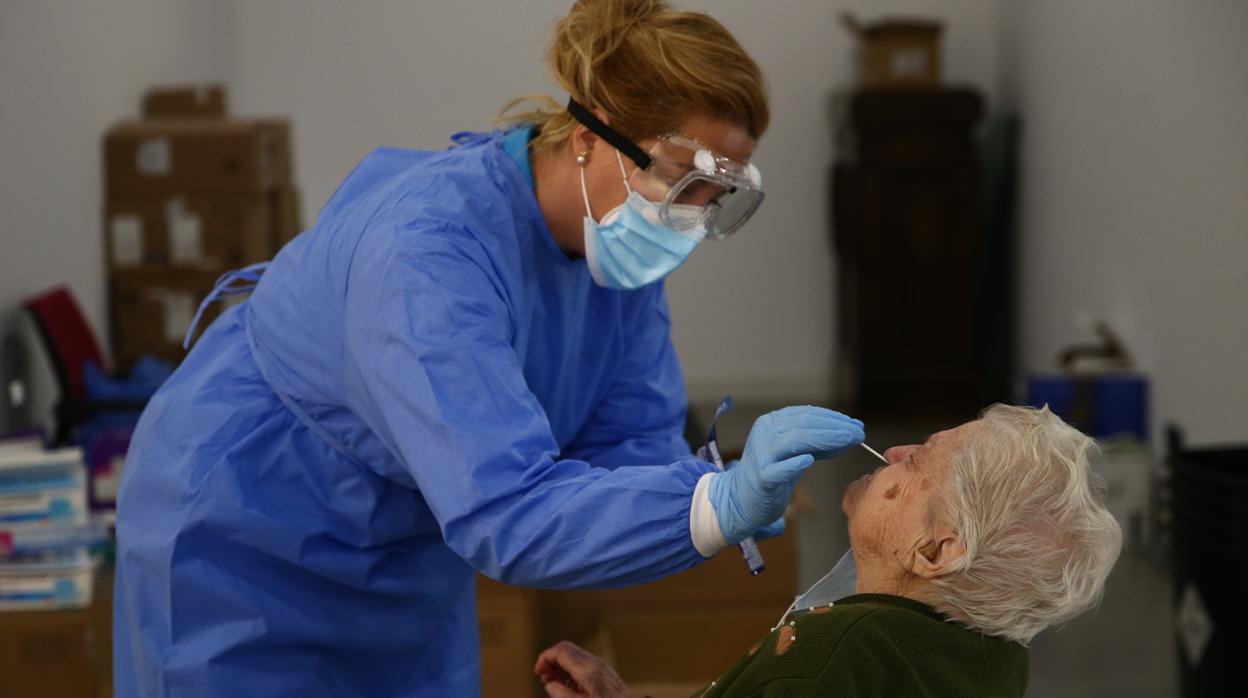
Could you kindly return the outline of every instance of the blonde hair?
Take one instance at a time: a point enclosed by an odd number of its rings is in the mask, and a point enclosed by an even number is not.
[[[934,514],[956,530],[966,552],[947,575],[935,579],[939,610],[966,623],[971,629],[1026,644],[1044,628],[1064,622],[1095,606],[1102,596],[1106,580],[1121,551],[1121,530],[1103,503],[1104,483],[1091,469],[1089,458],[1094,442],[1047,410],[995,405],[985,411],[974,432],[952,457],[950,486],[939,499]]]
[[[766,132],[770,117],[765,82],[759,67],[723,25],[704,13],[672,10],[663,0],[578,0],[556,27],[547,55],[547,66],[557,83],[574,99],[591,111],[601,108],[612,127],[635,142],[678,130],[686,120],[697,115],[721,119],[740,126],[756,141]],[[533,123],[540,131],[532,145],[536,152],[549,152],[567,143],[578,123],[562,105],[545,95],[529,95],[512,101],[502,110],[504,123]]]

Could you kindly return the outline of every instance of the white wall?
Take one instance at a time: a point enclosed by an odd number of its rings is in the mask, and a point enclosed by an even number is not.
[[[1080,309],[1103,317],[1119,330],[1153,380],[1155,424],[1177,419],[1196,443],[1248,439],[1248,215],[1248,4],[1237,0],[1206,0],[1180,3],[1167,0],[1010,2],[1004,21],[1006,29],[1004,93],[1024,114],[1021,231],[1021,346],[1026,367],[1050,369],[1059,349],[1082,336],[1070,317]]]
[[[1124,335],[1154,378],[1156,417],[1181,419],[1197,441],[1243,439],[1248,376],[1238,365],[1248,353],[1248,144],[1240,132],[1248,117],[1246,81],[1248,6],[1238,0],[1055,2],[968,0],[827,3],[816,0],[702,2],[730,27],[761,64],[770,79],[775,120],[757,155],[769,188],[769,199],[748,231],[727,244],[707,244],[670,282],[676,337],[693,393],[819,399],[834,364],[833,266],[828,241],[827,169],[833,158],[829,101],[851,74],[851,42],[835,20],[845,6],[868,18],[911,12],[946,17],[946,74],[951,81],[976,84],[1025,113],[1020,329],[1023,363],[1045,369],[1058,349],[1079,336],[1070,314],[1078,308],[1106,316]],[[570,1],[417,3],[404,0],[243,2],[120,0],[109,3],[8,0],[0,4],[0,207],[6,222],[0,243],[0,331],[11,325],[19,298],[55,283],[70,283],[98,334],[106,333],[100,222],[99,136],[113,119],[134,114],[145,85],[226,78],[236,112],[287,114],[295,120],[297,174],[309,222],[349,167],[377,144],[438,148],[455,129],[486,127],[506,98],[551,87],[540,62],[548,31]]]
[[[0,237],[0,332],[23,323],[16,309],[23,297],[63,282],[72,288],[102,343],[107,341],[101,220],[102,200],[101,135],[115,119],[137,115],[142,90],[152,84],[214,79],[221,80],[228,74],[231,60],[226,7],[192,0],[116,0],[108,3],[5,0],[0,3],[0,213],[4,214]],[[35,393],[39,414],[45,414],[54,396],[46,366],[39,366]],[[41,349],[34,345],[34,357],[42,358]]]
[[[676,340],[692,393],[717,399],[722,393],[799,400],[824,399],[834,361],[833,266],[829,242],[829,171],[833,156],[829,101],[833,89],[849,80],[852,42],[838,23],[838,12],[851,6],[865,19],[906,12],[948,18],[946,73],[951,80],[995,88],[997,81],[997,3],[992,0],[966,0],[829,3],[822,0],[789,0],[767,3],[750,0],[701,1],[676,4],[709,11],[733,31],[770,77],[774,122],[757,155],[768,190],[768,200],[750,227],[730,243],[706,244],[669,284]],[[550,28],[571,5],[570,0],[438,3],[385,0],[345,3],[286,0],[259,3],[237,0],[233,3],[234,71],[230,85],[236,112],[291,114],[295,119],[296,176],[304,192],[305,221],[309,223],[340,180],[363,155],[378,145],[439,149],[456,130],[487,127],[506,100],[527,92],[553,90],[541,62]]]
[[[530,0],[524,3],[464,2],[455,3],[378,0],[351,2],[283,0],[261,3],[237,0],[232,8],[236,68],[229,86],[235,113],[283,114],[293,116],[296,179],[304,194],[305,224],[309,225],[339,182],[366,153],[381,145],[420,148],[444,148],[450,134],[463,129],[486,129],[506,99],[545,85],[540,58],[549,26],[565,3],[561,0]]]

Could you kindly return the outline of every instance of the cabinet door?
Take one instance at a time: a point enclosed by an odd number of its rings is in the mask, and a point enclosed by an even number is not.
[[[922,413],[946,406],[958,409],[978,399],[977,369],[979,340],[977,330],[979,262],[978,255],[978,181],[973,167],[960,166],[940,167],[938,162],[925,167],[866,166],[857,180],[856,250],[857,348],[860,400],[868,408],[894,409],[901,405]]]

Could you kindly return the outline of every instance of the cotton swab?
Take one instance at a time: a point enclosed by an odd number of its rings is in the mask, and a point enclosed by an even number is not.
[[[887,464],[888,462],[886,458],[874,449],[868,445],[865,442],[860,444],[866,450],[879,459]]]

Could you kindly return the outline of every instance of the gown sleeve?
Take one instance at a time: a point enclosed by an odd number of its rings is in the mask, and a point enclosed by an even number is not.
[[[412,229],[413,223],[389,232],[400,242],[353,264],[347,291],[344,347],[348,406],[404,465],[437,520],[447,545],[480,572],[509,584],[549,588],[597,588],[643,583],[682,571],[704,561],[690,538],[690,507],[697,480],[713,467],[692,458],[611,471],[574,458],[562,458],[541,405],[529,390],[511,342],[513,325],[504,289],[482,244],[449,222]]]
[[[690,458],[692,454],[684,436],[687,401],[681,368],[671,340],[669,308],[663,288],[661,284],[645,291],[650,294],[633,324],[623,366],[590,420],[564,451],[566,456],[588,461],[595,466],[613,469],[622,465],[655,464]]]

